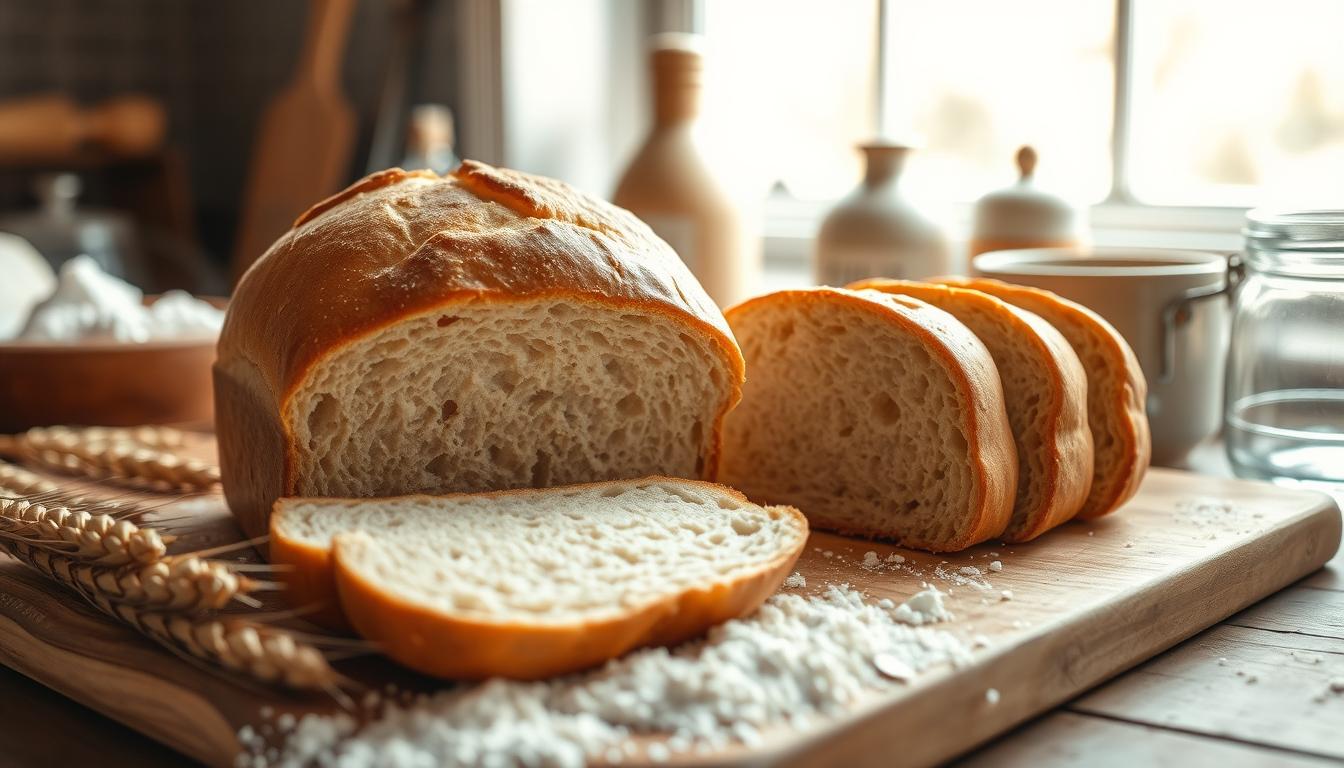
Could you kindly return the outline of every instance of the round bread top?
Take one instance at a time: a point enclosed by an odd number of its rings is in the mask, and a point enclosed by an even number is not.
[[[311,364],[336,347],[405,318],[451,302],[476,299],[510,301],[559,294],[617,307],[630,306],[666,313],[709,335],[720,347],[739,385],[743,376],[743,359],[724,317],[673,250],[632,214],[556,181],[467,160],[450,175],[392,169],[372,174],[308,210],[244,275],[233,296],[218,344],[219,365],[240,357],[252,362],[275,398],[284,399],[300,384]]]

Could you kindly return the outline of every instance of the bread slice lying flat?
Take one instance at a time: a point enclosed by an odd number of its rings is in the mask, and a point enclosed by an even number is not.
[[[779,587],[800,553],[809,534],[805,517],[790,507],[758,507],[731,489],[703,482],[656,477],[546,489],[370,500],[282,499],[271,520],[273,558],[307,572],[315,585],[329,579],[351,624],[398,662],[426,674],[455,679],[508,678],[536,679],[593,666],[639,646],[671,644],[692,638],[713,625],[750,612]]]
[[[1093,448],[1087,417],[1087,380],[1083,366],[1063,335],[1038,316],[980,291],[939,284],[879,279],[858,282],[850,288],[868,288],[917,298],[950,313],[976,334],[993,356],[1003,387],[1008,417],[1017,449],[1018,477],[1013,517],[1001,537],[1010,542],[1028,541],[1075,516],[1089,493],[1093,469]]]
[[[988,293],[1040,316],[1058,329],[1074,348],[1086,371],[1088,387],[1088,421],[1092,433],[1095,458],[1091,490],[1077,517],[1094,518],[1113,512],[1136,492],[1149,464],[1151,452],[1151,441],[1146,409],[1147,385],[1135,355],[1125,340],[1111,325],[1090,309],[1045,290],[1010,284],[991,279],[939,278],[936,282],[970,288]]]
[[[219,341],[215,375],[216,424],[223,486],[230,507],[249,536],[262,535],[274,500],[284,496],[380,497],[410,493],[470,492],[661,475],[714,479],[719,455],[721,418],[739,399],[743,363],[723,317],[675,252],[632,214],[554,181],[468,161],[450,175],[392,170],[373,174],[311,209],[247,272],[234,293]]]
[[[937,551],[958,550],[1002,533],[1011,516],[1018,467],[998,373],[985,345],[951,315],[916,299],[877,292],[823,288],[775,293],[749,300],[726,313],[747,360],[749,374],[741,404],[726,420],[722,479],[756,500],[798,506],[815,526],[845,533],[891,539],[908,546]]]

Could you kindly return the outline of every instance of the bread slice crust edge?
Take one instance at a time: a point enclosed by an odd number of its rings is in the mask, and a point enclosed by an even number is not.
[[[919,338],[939,360],[945,370],[962,374],[953,378],[960,400],[973,406],[965,409],[967,441],[977,481],[973,505],[974,520],[961,537],[950,541],[928,541],[912,536],[899,536],[888,530],[849,526],[827,527],[839,533],[895,541],[904,546],[936,552],[958,551],[1001,534],[1010,520],[1017,479],[1017,457],[1003,403],[1002,389],[991,359],[978,340],[948,314],[922,301],[871,291],[862,292],[825,287],[780,291],[749,299],[725,311],[729,322],[768,302],[781,301],[814,302],[836,302],[876,316]],[[983,352],[990,378],[978,382],[965,374],[964,364],[937,333],[909,316],[912,311],[936,314],[963,330]],[[788,503],[787,499],[763,499],[771,503]]]
[[[1016,332],[1021,343],[1030,347],[1037,359],[1046,361],[1051,385],[1041,430],[1049,437],[1044,463],[1046,503],[1036,509],[1015,511],[1014,520],[1004,532],[1003,540],[1014,543],[1029,541],[1074,517],[1081,508],[1091,489],[1094,459],[1091,432],[1087,422],[1086,375],[1074,350],[1056,329],[1038,316],[981,291],[953,285],[877,278],[855,282],[848,287],[855,290],[868,289],[911,296],[925,301],[940,293],[946,300],[975,302],[994,307]],[[1018,460],[1019,468],[1026,464],[1019,450]]]
[[[384,648],[388,655],[418,672],[454,679],[478,679],[497,675],[520,679],[538,679],[591,666],[638,647],[675,644],[694,637],[711,626],[751,612],[777,589],[799,558],[808,538],[808,521],[796,508],[776,506],[801,529],[796,545],[764,565],[729,582],[718,581],[674,595],[636,605],[620,616],[582,623],[489,621],[478,618],[452,618],[443,612],[387,593],[360,575],[348,562],[351,548],[372,545],[358,536],[337,534],[330,549],[312,546],[285,535],[283,509],[299,503],[377,503],[383,500],[294,498],[278,500],[271,522],[273,562],[292,566],[281,576],[287,587],[287,597],[294,606],[317,610],[312,616],[326,627],[356,630]],[[388,500],[408,501],[473,497],[498,499],[556,491],[615,487],[635,483],[671,483],[699,486],[750,504],[737,490],[703,481],[655,476],[640,479],[577,484],[546,489],[517,489],[476,494],[407,495]],[[406,632],[388,632],[388,627],[399,627]],[[346,541],[344,562],[340,540]]]
[[[1146,473],[1151,457],[1151,435],[1146,412],[1147,383],[1134,352],[1115,328],[1091,309],[1046,290],[1013,284],[989,278],[950,277],[933,277],[930,281],[980,290],[1032,311],[1058,327],[1061,323],[1052,318],[1092,329],[1094,337],[1102,342],[1102,349],[1109,368],[1122,375],[1111,401],[1099,405],[1109,408],[1118,431],[1120,462],[1107,473],[1095,472],[1089,496],[1077,515],[1078,519],[1094,519],[1114,512],[1136,493]],[[1089,386],[1089,409],[1097,407]],[[1098,450],[1097,462],[1102,458]]]

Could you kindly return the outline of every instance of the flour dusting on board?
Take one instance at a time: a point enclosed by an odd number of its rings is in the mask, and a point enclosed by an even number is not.
[[[1226,535],[1235,535],[1242,536],[1252,534],[1263,528],[1263,513],[1247,511],[1224,500],[1214,498],[1194,497],[1176,502],[1172,520],[1195,529],[1195,538],[1205,540],[1215,540]]]
[[[704,640],[674,649],[650,648],[611,662],[597,671],[534,684],[494,680],[478,686],[426,695],[409,705],[386,704],[380,716],[361,728],[347,715],[301,717],[279,755],[253,752],[239,758],[239,766],[339,765],[343,768],[374,768],[452,764],[580,766],[595,757],[638,757],[626,751],[631,734],[653,733],[670,734],[659,754],[645,753],[647,759],[667,758],[670,752],[706,752],[735,743],[756,744],[763,730],[776,726],[802,728],[815,719],[841,714],[853,703],[880,690],[905,684],[891,669],[918,674],[942,665],[958,666],[969,661],[970,652],[960,639],[947,632],[916,625],[949,619],[939,591],[930,587],[902,605],[867,603],[861,593],[842,583],[813,598],[783,593],[770,598],[754,615],[715,627]]]

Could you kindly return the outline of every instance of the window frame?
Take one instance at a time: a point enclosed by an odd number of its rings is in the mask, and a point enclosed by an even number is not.
[[[1093,244],[1103,245],[1165,247],[1231,251],[1240,248],[1240,230],[1247,207],[1228,206],[1177,206],[1146,203],[1132,195],[1128,160],[1133,150],[1131,128],[1134,0],[1115,0],[1116,58],[1111,145],[1111,189],[1106,198],[1088,208]],[[534,116],[514,114],[518,107],[507,97],[516,68],[511,66],[505,40],[510,19],[527,17],[530,0],[493,0],[457,3],[459,86],[462,97],[462,155],[513,166],[548,129]],[[574,31],[588,36],[591,45],[612,45],[611,67],[604,71],[569,72],[575,80],[600,80],[619,70],[636,74],[612,85],[620,92],[605,96],[605,116],[593,116],[596,127],[587,140],[618,151],[604,162],[610,167],[590,169],[588,176],[614,179],[647,129],[645,67],[642,38],[661,32],[705,33],[705,0],[644,0],[626,5],[615,0],[588,0],[589,4],[606,6],[613,19],[608,30]],[[763,230],[767,263],[795,267],[810,262],[816,230],[834,201],[769,197],[764,203]],[[964,253],[964,238],[969,237],[972,203],[943,205],[939,223],[953,236],[953,253]],[[875,113],[878,122],[884,115],[887,40],[884,31],[892,0],[877,0],[879,17]],[[565,168],[532,168],[537,172],[565,176]],[[610,192],[590,183],[598,194]]]
[[[1174,247],[1233,251],[1240,247],[1240,230],[1247,208],[1235,206],[1179,206],[1145,203],[1134,196],[1130,184],[1130,156],[1132,152],[1132,126],[1134,34],[1134,0],[1115,0],[1115,65],[1111,145],[1111,184],[1108,196],[1088,209],[1095,245]],[[810,258],[811,241],[818,225],[833,202],[771,199],[767,201],[765,225],[767,257],[802,262]],[[885,29],[893,0],[878,0],[877,75],[875,79],[876,129],[880,135],[885,116],[887,41]],[[952,233],[969,233],[971,203],[948,205],[949,220],[943,222]],[[690,14],[698,23],[694,31],[704,33],[702,11]],[[690,0],[698,5],[705,0]]]

